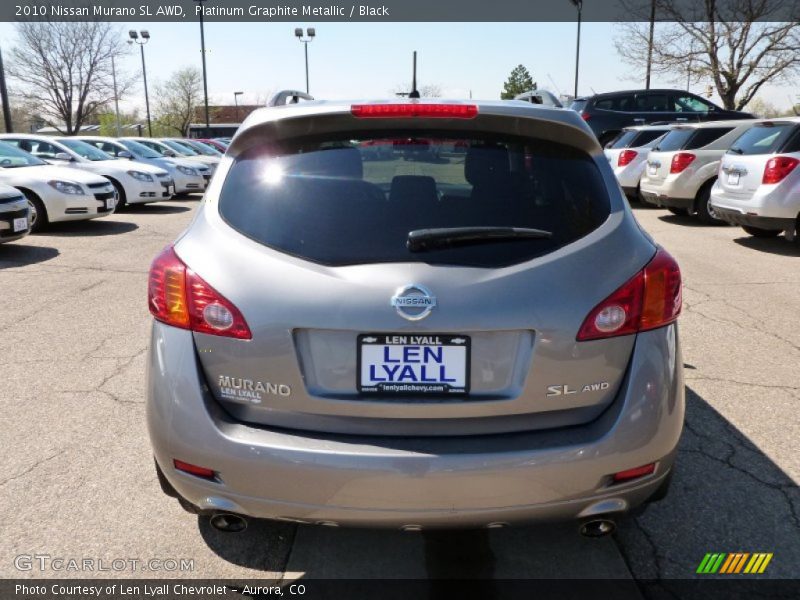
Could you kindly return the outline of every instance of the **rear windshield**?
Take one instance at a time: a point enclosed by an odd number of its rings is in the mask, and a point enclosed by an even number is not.
[[[630,143],[635,139],[637,135],[637,131],[624,131],[616,137],[614,141],[607,145],[608,148],[615,149],[627,148],[630,147]]]
[[[652,130],[640,130],[628,147],[632,147],[632,148],[644,146],[652,142],[665,134],[668,130],[661,130],[656,129]]]
[[[580,112],[584,109],[587,103],[587,99],[578,99],[574,100],[570,106],[570,109],[575,111]]]
[[[695,131],[694,129],[673,129],[667,133],[661,141],[654,147],[654,151],[666,151],[664,152],[679,150],[683,148]]]
[[[755,126],[749,129],[733,142],[727,153],[743,155],[770,154],[777,152],[791,135],[796,125],[789,123],[779,123],[781,124],[759,125]]]
[[[708,145],[715,141],[724,135],[732,131],[733,127],[721,128],[707,128],[698,128],[683,149],[698,149]]]
[[[407,132],[389,132],[376,135],[348,135],[347,139],[304,139],[251,149],[233,163],[220,194],[220,213],[226,222],[241,233],[267,246],[308,260],[332,266],[384,262],[416,262],[484,267],[497,267],[518,263],[547,253],[587,235],[606,220],[610,211],[608,194],[598,168],[588,155],[566,146],[533,139],[470,135],[465,137]],[[412,252],[407,247],[409,231],[432,228],[481,227],[489,226],[534,228],[552,232],[552,238],[500,240]]]

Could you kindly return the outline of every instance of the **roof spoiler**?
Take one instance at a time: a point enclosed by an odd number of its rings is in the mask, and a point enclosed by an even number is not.
[[[289,104],[297,104],[300,100],[309,101],[313,101],[314,97],[306,93],[295,90],[283,90],[278,92],[271,98],[267,104],[268,107],[282,106]]]

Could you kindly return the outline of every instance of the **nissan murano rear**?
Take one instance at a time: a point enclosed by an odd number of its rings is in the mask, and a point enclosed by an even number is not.
[[[241,528],[248,518],[399,528],[484,527],[539,520],[574,519],[602,534],[617,517],[666,493],[683,424],[684,394],[677,318],[682,307],[678,264],[639,228],[594,135],[576,113],[517,102],[314,102],[259,110],[246,120],[224,157],[190,228],[154,260],[149,278],[149,306],[154,318],[148,368],[147,417],[161,487],[192,512],[215,515],[221,525]]]

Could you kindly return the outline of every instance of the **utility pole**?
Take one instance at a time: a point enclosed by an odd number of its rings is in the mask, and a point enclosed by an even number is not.
[[[111,57],[112,73],[112,77],[114,93],[115,108],[116,128],[117,137],[121,137],[121,130],[119,110],[118,94],[117,85],[115,66],[115,60],[113,54]]]
[[[655,0],[651,0],[649,33],[648,50],[646,70],[646,79],[645,86],[649,91],[651,82],[651,73],[652,57],[654,42],[655,9],[656,11]]]
[[[413,51],[412,76],[412,88],[409,94],[408,98],[420,98],[420,94],[417,88],[417,51]]]
[[[3,116],[5,123],[5,128],[7,133],[13,133],[13,125],[11,119],[11,115],[7,89],[6,85],[5,74],[2,58],[2,52],[0,49],[0,98],[2,101],[2,106]]]

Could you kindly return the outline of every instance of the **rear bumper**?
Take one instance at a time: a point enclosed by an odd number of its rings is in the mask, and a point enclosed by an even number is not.
[[[646,191],[645,189],[641,189],[641,194],[649,203],[668,208],[675,208],[693,210],[694,208],[694,198],[677,198],[655,193],[651,191]]]
[[[741,226],[749,226],[767,230],[786,230],[794,227],[795,223],[794,219],[788,218],[770,217],[747,214],[735,209],[723,208],[715,206],[714,211],[718,218],[730,224]]]
[[[230,511],[254,517],[367,526],[476,527],[498,522],[508,523],[577,518],[626,512],[652,495],[671,469],[683,424],[684,394],[679,341],[675,325],[639,335],[626,379],[615,402],[601,417],[584,426],[548,431],[457,437],[425,438],[330,435],[264,428],[235,422],[204,389],[191,333],[155,323],[148,366],[147,419],[155,456],[167,479],[182,496],[202,509]],[[609,474],[657,461],[656,473],[627,484],[611,485]],[[174,470],[173,458],[214,469],[220,480],[208,481]]]

